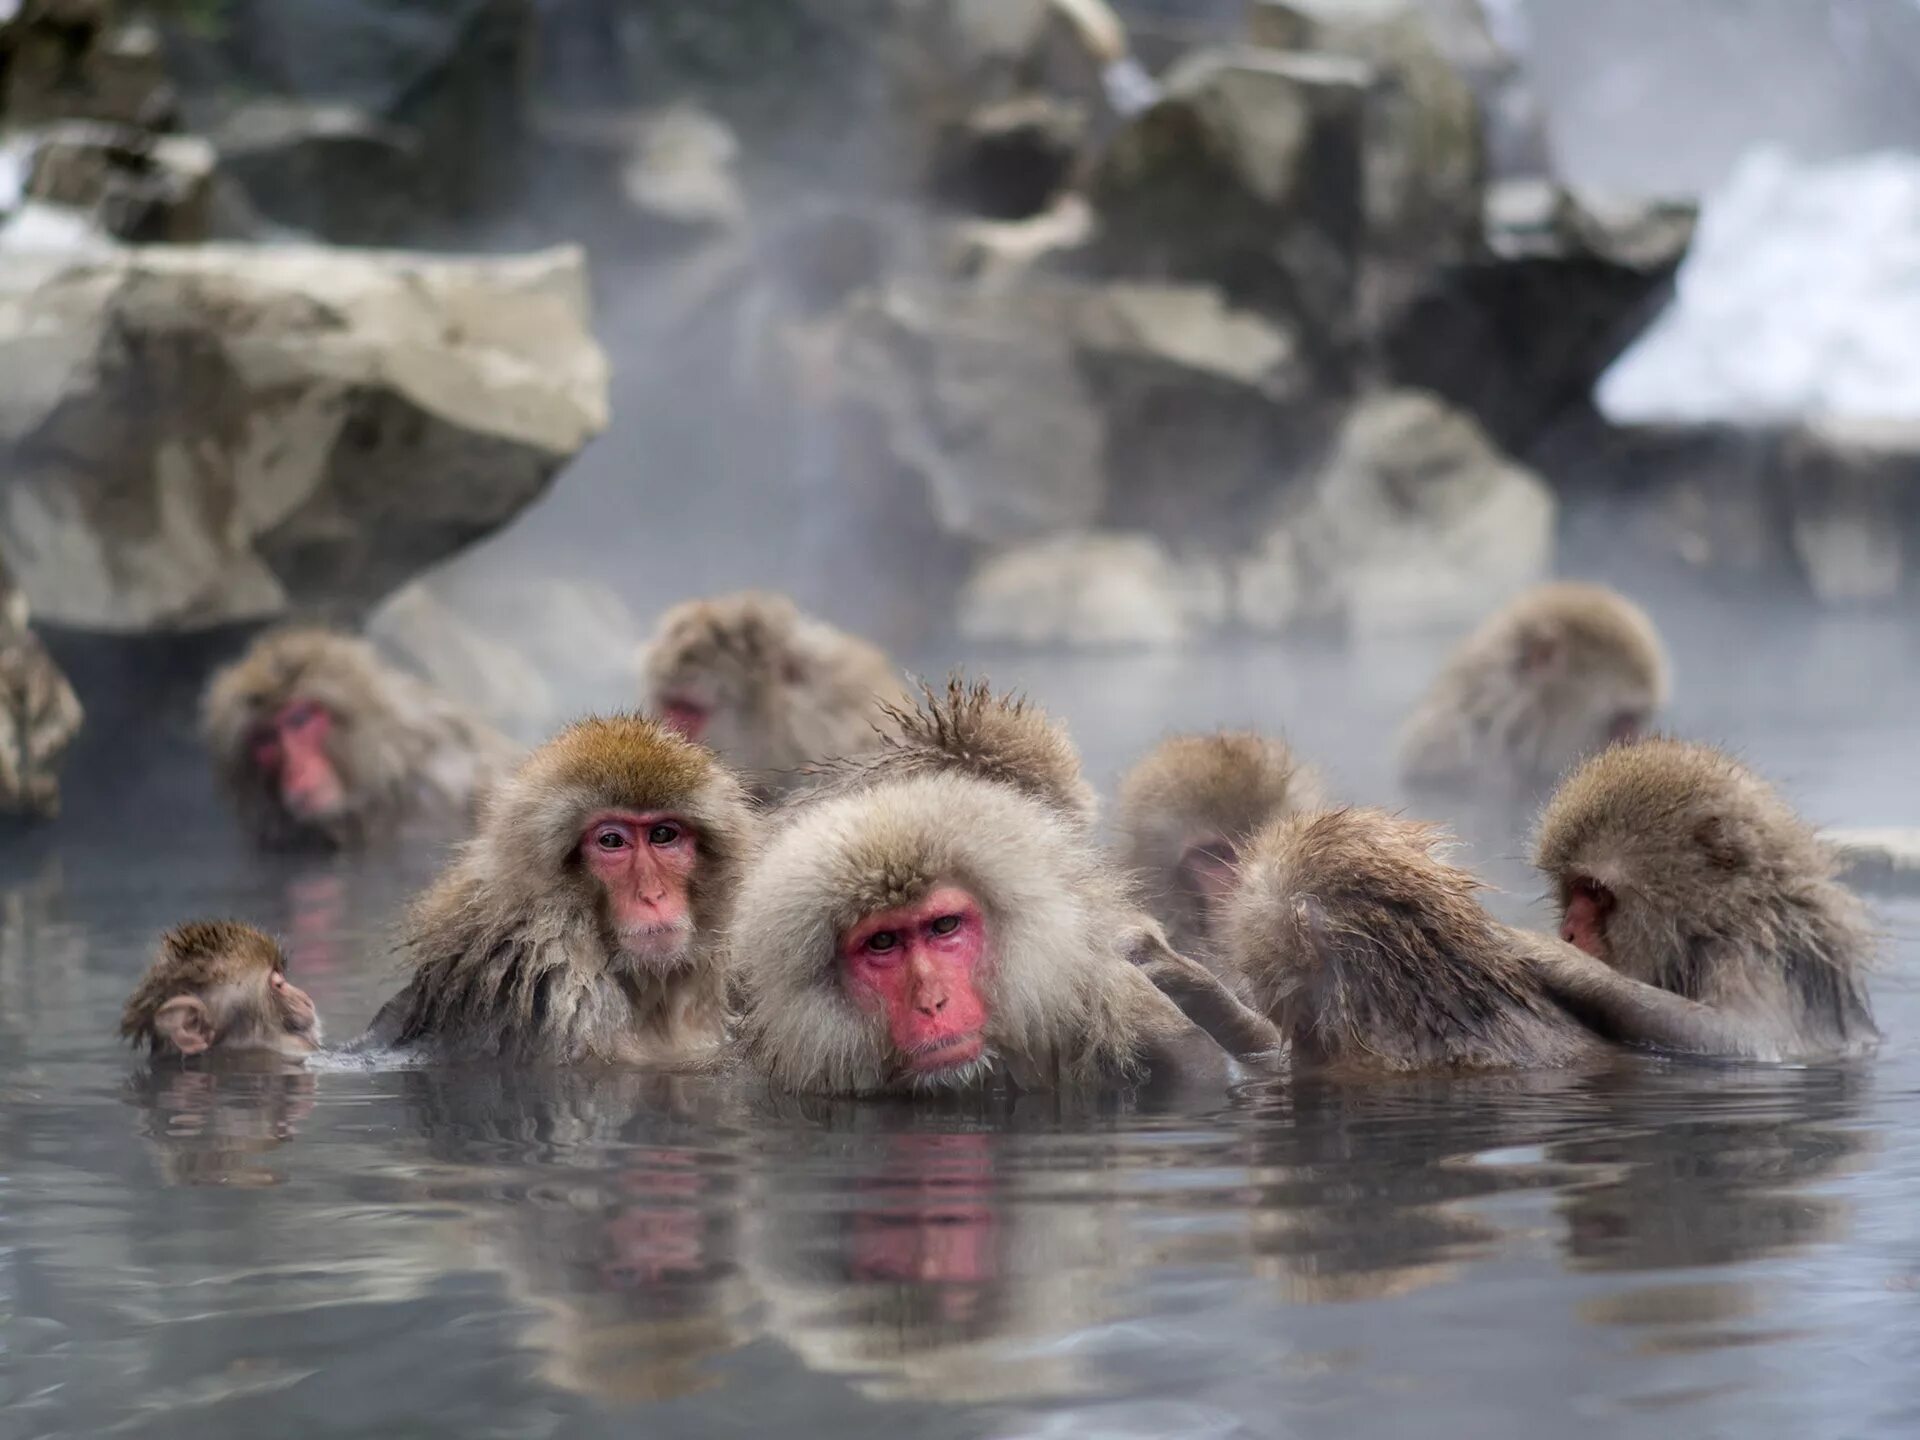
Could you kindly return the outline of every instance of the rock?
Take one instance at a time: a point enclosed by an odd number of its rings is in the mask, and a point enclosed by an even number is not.
[[[572,249],[488,260],[303,249],[212,246],[121,251],[103,257],[13,256],[0,269],[0,444],[8,458],[0,504],[0,546],[43,619],[86,630],[167,631],[276,616],[296,606],[352,617],[415,573],[503,524],[543,490],[551,477],[606,421],[606,363],[589,333],[582,256]]]
[[[959,606],[959,631],[971,642],[1087,648],[1134,648],[1176,645],[1189,639],[1197,626],[1217,626],[1227,610],[1224,576],[1207,566],[1179,566],[1152,537],[1120,532],[1056,537],[1003,551],[986,558],[963,588]]]
[[[1679,271],[1673,303],[1603,376],[1596,397],[1601,412],[1614,424],[1731,424],[1788,426],[1812,417],[1920,420],[1920,269],[1911,260],[1920,250],[1920,156],[1887,153],[1824,166],[1799,166],[1776,152],[1759,152],[1738,167],[1725,186],[1706,200],[1694,243]]]
[[[1314,478],[1306,505],[1280,525],[1287,541],[1269,537],[1264,545],[1269,556],[1289,542],[1302,567],[1302,618],[1338,623],[1357,635],[1460,626],[1480,617],[1514,592],[1548,573],[1554,554],[1554,501],[1540,478],[1499,451],[1476,422],[1427,393],[1403,391],[1372,396],[1355,406],[1327,463]]]
[[[422,179],[418,141],[411,131],[383,123],[350,105],[264,98],[250,100],[222,116],[211,136],[222,170],[240,185],[255,208],[273,221],[332,243],[359,245],[395,244],[418,232],[428,221],[418,197]]]
[[[1324,364],[1341,371],[1344,352],[1353,342],[1357,268],[1365,235],[1366,194],[1363,174],[1365,105],[1374,70],[1356,59],[1242,49],[1202,51],[1165,76],[1163,97],[1120,129],[1090,177],[1090,193],[1102,226],[1093,252],[1103,273],[1116,277],[1207,282],[1218,285],[1233,303],[1296,322]]]
[[[1508,449],[1525,454],[1545,431],[1587,407],[1594,383],[1643,325],[1667,291],[1692,234],[1694,207],[1659,203],[1630,204],[1571,193],[1549,182],[1513,180],[1493,187],[1488,196],[1485,256],[1438,269],[1389,323],[1379,341],[1386,370],[1396,384],[1431,390],[1473,414]]]
[[[1824,830],[1820,837],[1837,852],[1844,882],[1865,890],[1901,894],[1920,893],[1920,827],[1837,827]]]
[[[148,23],[115,24],[109,5],[55,0],[24,0],[8,23],[0,23],[0,115],[10,127],[24,127],[65,119],[88,120],[151,129],[171,123],[177,110],[177,98],[164,69],[158,32]]]
[[[954,227],[948,237],[945,255],[945,272],[954,279],[975,280],[981,289],[1006,288],[1022,280],[1052,259],[1068,256],[1088,244],[1094,235],[1094,215],[1082,196],[1069,193],[1044,213],[1018,221],[966,221]]]
[[[633,208],[656,224],[697,236],[739,228],[746,215],[746,203],[735,170],[740,148],[731,130],[715,117],[690,107],[681,107],[648,118],[641,127],[638,143],[623,169],[622,191]]]
[[[1885,602],[1901,592],[1920,513],[1920,421],[1878,424],[1829,419],[1789,435],[1782,446],[1781,481],[1790,542],[1814,598],[1827,605]]]
[[[83,122],[65,122],[36,133],[26,194],[36,199],[85,212],[98,233],[132,243],[193,243],[211,238],[215,156],[212,146],[196,136],[156,136],[143,131]]]
[[[26,597],[0,565],[0,812],[50,818],[59,810],[58,762],[80,727],[83,712],[73,690],[30,627]]]
[[[1029,218],[1045,212],[1064,194],[1085,142],[1088,126],[1085,108],[1044,95],[1026,95],[981,106],[939,137],[933,162],[934,195],[965,212],[1003,221]]]

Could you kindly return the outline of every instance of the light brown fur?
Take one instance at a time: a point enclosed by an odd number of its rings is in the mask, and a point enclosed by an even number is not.
[[[1208,899],[1195,884],[1186,861],[1191,852],[1202,849],[1230,865],[1253,835],[1274,820],[1322,807],[1325,795],[1316,771],[1297,760],[1285,742],[1250,731],[1171,736],[1154,748],[1121,779],[1118,797],[1118,824],[1123,853],[1153,914],[1165,925],[1174,948],[1191,953],[1205,949],[1212,940]]]
[[[941,884],[957,884],[978,899],[987,917],[989,953],[981,988],[988,1008],[985,1056],[964,1074],[942,1076],[936,1087],[950,1091],[1003,1082],[1017,1089],[1076,1089],[1143,1082],[1160,1070],[1225,1071],[1224,1059],[1127,961],[1157,934],[1093,844],[1084,807],[1091,798],[1065,737],[1038,711],[955,682],[942,697],[929,691],[893,745],[788,812],[740,890],[729,947],[745,1006],[740,1034],[745,1056],[780,1088],[801,1093],[860,1095],[923,1088],[899,1075],[884,1021],[857,1008],[842,988],[837,962],[840,935],[868,914],[917,899]]]
[[[1464,788],[1483,781],[1528,788],[1552,782],[1585,756],[1605,746],[1629,717],[1643,731],[1667,702],[1670,686],[1668,661],[1652,622],[1639,607],[1605,586],[1562,582],[1536,587],[1491,616],[1456,649],[1400,733],[1401,772],[1411,784]]]
[[[872,749],[883,706],[904,697],[899,678],[884,653],[870,644],[802,613],[785,596],[753,591],[681,603],[663,616],[641,659],[644,707],[656,712],[671,699],[690,697],[710,712],[701,740],[740,771],[761,798],[775,798],[805,785],[808,765]]]
[[[1548,995],[1526,963],[1520,938],[1490,917],[1476,897],[1477,880],[1438,857],[1445,834],[1435,827],[1368,809],[1343,809],[1281,819],[1258,834],[1242,861],[1240,882],[1222,914],[1221,943],[1225,966],[1289,1040],[1295,1066],[1386,1072],[1570,1065],[1593,1059],[1606,1048]]]
[[[244,997],[250,1004],[263,1002],[266,977],[287,972],[286,956],[278,943],[263,932],[239,921],[186,922],[163,935],[155,958],[124,1005],[118,1033],[134,1046],[160,1057],[177,1053],[155,1023],[164,1005],[180,996],[193,996],[209,1002],[215,1012],[224,1013],[234,1006],[222,1003],[222,993]]]
[[[1597,883],[1611,893],[1614,906],[1605,926],[1606,961],[1625,977],[1705,1005],[1747,1032],[1736,1052],[1756,1058],[1790,1059],[1859,1051],[1878,1039],[1863,979],[1876,945],[1862,902],[1837,882],[1832,854],[1775,791],[1744,765],[1711,747],[1663,738],[1608,749],[1575,772],[1553,797],[1540,822],[1535,863],[1552,882],[1563,915],[1577,882]]]
[[[263,844],[282,846],[306,842],[348,847],[378,841],[415,817],[441,821],[469,815],[486,788],[513,767],[519,752],[513,743],[421,680],[385,663],[367,641],[326,629],[297,627],[268,632],[242,658],[213,675],[203,698],[202,727],[220,779],[244,825]],[[305,822],[286,811],[272,777],[263,774],[250,754],[254,730],[296,698],[320,702],[335,717],[326,750],[348,792],[346,812],[323,822]]]
[[[617,716],[582,720],[537,750],[488,799],[477,836],[413,909],[404,934],[414,979],[375,1019],[371,1038],[382,1044],[425,1047],[438,1053],[564,1063],[589,1061],[681,1065],[707,1059],[726,1031],[726,983],[716,944],[758,833],[756,818],[738,781],[709,754],[641,716]],[[576,852],[582,830],[595,815],[608,810],[674,813],[693,826],[698,859],[688,886],[693,939],[678,961],[665,967],[630,956],[616,943],[596,881],[581,868]]]

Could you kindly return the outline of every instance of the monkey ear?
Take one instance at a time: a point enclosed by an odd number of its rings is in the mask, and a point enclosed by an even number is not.
[[[169,1000],[159,1008],[152,1021],[156,1033],[182,1055],[193,1055],[209,1050],[213,1039],[213,1028],[210,1014],[204,1002],[195,996],[183,995]]]
[[[1517,663],[1518,672],[1526,677],[1538,675],[1554,667],[1559,662],[1562,652],[1562,647],[1558,639],[1552,635],[1535,631],[1522,636]]]
[[[1330,925],[1324,908],[1318,899],[1312,896],[1300,896],[1293,901],[1294,917],[1316,963],[1326,965],[1335,958],[1335,949]]]
[[[797,657],[788,656],[781,659],[779,671],[782,682],[791,685],[800,685],[806,681],[806,669]]]

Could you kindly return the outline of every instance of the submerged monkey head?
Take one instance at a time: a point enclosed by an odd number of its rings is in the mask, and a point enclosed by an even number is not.
[[[320,1048],[322,1028],[312,1000],[286,977],[286,958],[278,944],[262,932],[236,921],[185,923],[163,936],[158,955],[124,1006],[120,1035],[157,1058],[253,1054],[300,1060]]]

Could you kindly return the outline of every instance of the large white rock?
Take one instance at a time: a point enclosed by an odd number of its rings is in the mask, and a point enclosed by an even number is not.
[[[1885,419],[1920,418],[1920,155],[1884,153],[1818,166],[1799,166],[1778,152],[1751,154],[1704,204],[1690,251],[1680,266],[1673,303],[1601,378],[1595,397],[1604,416],[1617,424],[1716,423],[1775,425],[1822,417]]]
[[[0,269],[0,545],[40,618],[69,626],[124,632],[172,630],[271,617],[296,607],[352,614],[515,515],[607,420],[605,359],[590,334],[583,257],[574,247],[517,257],[462,259],[297,247],[211,246],[118,250],[96,255],[10,254]]]

